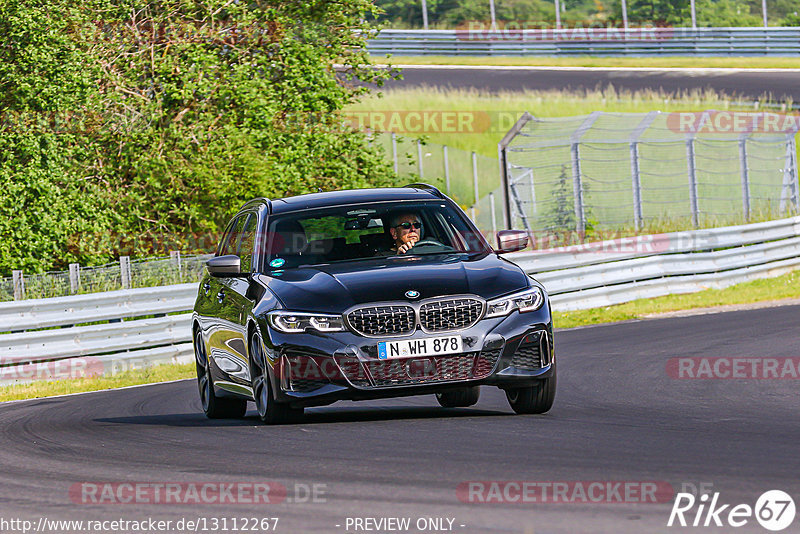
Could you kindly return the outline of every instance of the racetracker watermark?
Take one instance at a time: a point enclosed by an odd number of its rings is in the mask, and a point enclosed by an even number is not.
[[[564,41],[609,41],[613,42],[636,41],[660,41],[672,39],[675,32],[671,27],[658,27],[651,25],[625,28],[608,23],[601,23],[564,25],[559,29],[552,28],[549,22],[530,20],[518,20],[498,21],[493,25],[491,21],[479,20],[471,20],[458,25],[455,36],[460,40],[473,41],[520,41],[541,42]]]
[[[752,134],[795,135],[800,129],[800,115],[794,114],[784,114],[765,112],[754,113],[744,112],[718,111],[709,110],[700,112],[676,112],[668,114],[666,118],[666,125],[673,132],[683,134]]]
[[[313,484],[297,483],[288,486],[277,482],[267,481],[263,482],[79,482],[70,486],[68,493],[72,503],[84,505],[126,505],[130,504],[163,505],[203,504],[212,505],[258,505],[286,503],[317,503],[326,502],[327,484]]]
[[[679,232],[668,234],[658,234],[631,236],[626,236],[616,231],[598,231],[589,238],[574,231],[554,233],[530,233],[529,238],[533,254],[551,254],[555,253],[570,254],[618,254],[622,253],[647,254],[657,254],[698,249],[708,250],[714,248],[717,244],[717,238],[713,234],[693,232]]]
[[[39,380],[54,380],[86,378],[99,376],[105,374],[105,366],[103,361],[93,357],[86,357],[72,358],[55,361],[46,361],[30,363],[24,363],[29,357],[22,355],[18,357],[9,357],[0,359],[0,381],[7,383],[13,381],[25,382]]]
[[[525,504],[544,503],[573,504],[602,504],[661,503],[671,502],[674,494],[673,487],[666,481],[600,481],[596,480],[578,481],[468,481],[462,482],[457,486],[456,493],[459,500],[466,503],[494,504],[499,503]]]
[[[733,379],[757,379],[761,380],[784,379],[800,379],[800,357],[675,357],[668,360],[666,366],[666,372],[669,377],[675,379],[693,379],[697,380],[720,379],[726,380]]]

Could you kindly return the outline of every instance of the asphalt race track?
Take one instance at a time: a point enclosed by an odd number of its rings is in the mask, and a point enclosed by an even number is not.
[[[666,528],[674,494],[653,503],[620,503],[609,493],[610,502],[590,503],[579,499],[556,503],[473,503],[456,489],[466,481],[603,482],[657,482],[679,492],[684,484],[703,485],[720,494],[720,503],[754,505],[758,496],[771,488],[786,491],[799,502],[800,398],[797,380],[674,379],[666,373],[668,359],[681,356],[760,358],[800,357],[799,306],[626,323],[558,332],[556,340],[560,387],[553,410],[545,416],[513,416],[500,390],[485,388],[475,408],[450,410],[439,408],[433,396],[362,403],[345,403],[309,410],[303,424],[275,427],[258,425],[251,409],[246,420],[209,421],[201,413],[195,382],[189,381],[51,399],[0,405],[0,500],[3,518],[164,520],[279,517],[277,533],[345,532],[346,517],[411,517],[411,533],[418,518],[453,518],[452,532],[548,533],[553,532],[732,532],[733,528]],[[69,489],[89,481],[154,483],[275,482],[287,487],[288,499],[281,504],[83,504]],[[736,532],[767,532],[752,519]],[[317,498],[307,498],[306,489],[317,485]],[[799,517],[784,533],[800,531]]]
[[[403,80],[392,81],[386,84],[386,89],[426,86],[446,88],[470,88],[492,92],[536,90],[589,90],[606,87],[610,84],[617,88],[631,91],[648,89],[664,91],[670,93],[709,89],[748,101],[762,99],[764,94],[771,95],[773,100],[782,102],[789,98],[796,102],[800,101],[800,69],[792,71],[785,69],[771,71],[759,70],[711,69],[641,69],[529,68],[521,67],[512,69],[500,67],[472,68],[466,67],[425,67],[403,66]],[[395,62],[402,63],[402,58],[394,58]]]

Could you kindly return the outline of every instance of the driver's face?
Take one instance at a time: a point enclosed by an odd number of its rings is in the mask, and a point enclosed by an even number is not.
[[[395,227],[390,229],[391,234],[397,245],[399,246],[409,242],[415,242],[420,240],[421,222],[415,214],[405,214],[398,217]],[[404,223],[408,223],[409,228],[403,228]],[[415,224],[420,225],[420,230],[414,227]]]

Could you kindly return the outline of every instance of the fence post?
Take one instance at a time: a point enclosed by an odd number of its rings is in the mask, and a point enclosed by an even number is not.
[[[639,163],[638,141],[630,142],[630,151],[633,194],[635,230],[640,230],[643,225],[642,218],[643,220],[641,190],[641,183]]]
[[[179,280],[182,278],[182,274],[181,255],[180,251],[170,251],[170,259],[172,264],[178,272]]]
[[[448,151],[448,147],[445,145],[443,145],[443,153],[444,167],[445,177],[446,193],[450,196],[450,177],[449,170]]]
[[[70,288],[71,294],[77,294],[80,289],[80,265],[76,263],[70,263],[69,266],[69,270]]]
[[[420,178],[424,178],[423,167],[422,145],[420,140],[418,138],[416,142],[417,144],[418,167],[418,173]]]
[[[399,167],[398,165],[397,144],[396,133],[393,132],[391,135],[392,151],[393,162],[394,174],[398,174]]]
[[[131,289],[131,277],[130,260],[128,256],[121,256],[119,260],[120,262],[121,283],[123,289]]]
[[[581,172],[579,146],[582,136],[591,128],[594,123],[602,114],[602,112],[595,111],[586,117],[580,127],[576,129],[570,137],[573,181],[573,187],[576,223],[576,230],[582,240],[585,234],[585,222],[586,224],[584,201],[583,189],[581,181]]]
[[[800,211],[800,177],[798,176],[797,151],[795,138],[794,140],[793,136],[790,140],[790,149],[792,165],[793,179],[793,195],[796,210]]]
[[[692,223],[695,228],[699,228],[698,197],[696,174],[696,166],[694,144],[694,137],[689,137],[686,142],[687,152],[687,168],[690,190],[689,189],[691,210]]]
[[[532,214],[535,215],[538,213],[538,209],[537,205],[534,180],[533,169],[528,172],[529,180],[529,185],[531,196],[532,210]]]
[[[796,144],[794,139],[795,131],[787,136],[784,169],[784,175],[780,200],[780,213],[783,214],[786,210],[786,205],[788,201],[794,204],[795,209],[800,209],[800,196],[798,180],[798,172],[796,158]]]
[[[495,243],[495,246],[499,246],[497,239],[496,211],[494,193],[490,191],[489,195],[490,209],[491,222],[492,240],[491,242]]]
[[[641,184],[639,146],[638,142],[641,137],[654,121],[660,112],[658,111],[650,111],[637,126],[630,138],[630,152],[633,194],[635,228],[639,231],[643,226],[643,212],[642,207]]]
[[[581,237],[585,234],[585,216],[583,200],[583,190],[581,180],[580,158],[578,142],[572,142],[571,147],[572,173],[573,181],[574,207],[576,222],[576,230]]]
[[[750,195],[749,172],[747,158],[747,148],[746,146],[747,136],[743,135],[739,141],[739,148],[740,170],[742,190],[743,211],[743,215],[746,222],[749,222],[751,209],[750,204]]]
[[[478,178],[477,163],[477,157],[476,152],[472,151],[472,166],[473,176],[474,198],[474,203],[477,204],[479,200]]]
[[[25,300],[25,289],[23,271],[21,270],[12,270],[13,285],[14,293],[14,300]]]
[[[503,202],[504,226],[507,229],[512,229],[511,200],[508,154],[507,150],[511,142],[519,133],[526,124],[535,118],[530,113],[524,112],[523,114],[506,134],[498,144],[498,152],[502,186],[504,195]]]

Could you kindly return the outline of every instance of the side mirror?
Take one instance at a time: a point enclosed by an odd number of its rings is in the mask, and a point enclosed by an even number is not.
[[[239,276],[241,273],[241,261],[239,257],[235,255],[225,255],[212,258],[207,261],[207,267],[210,274],[216,277],[228,277]]]
[[[527,247],[528,243],[528,236],[526,232],[521,230],[502,230],[497,233],[498,249],[497,247],[497,252],[504,253],[512,252],[521,250]]]

